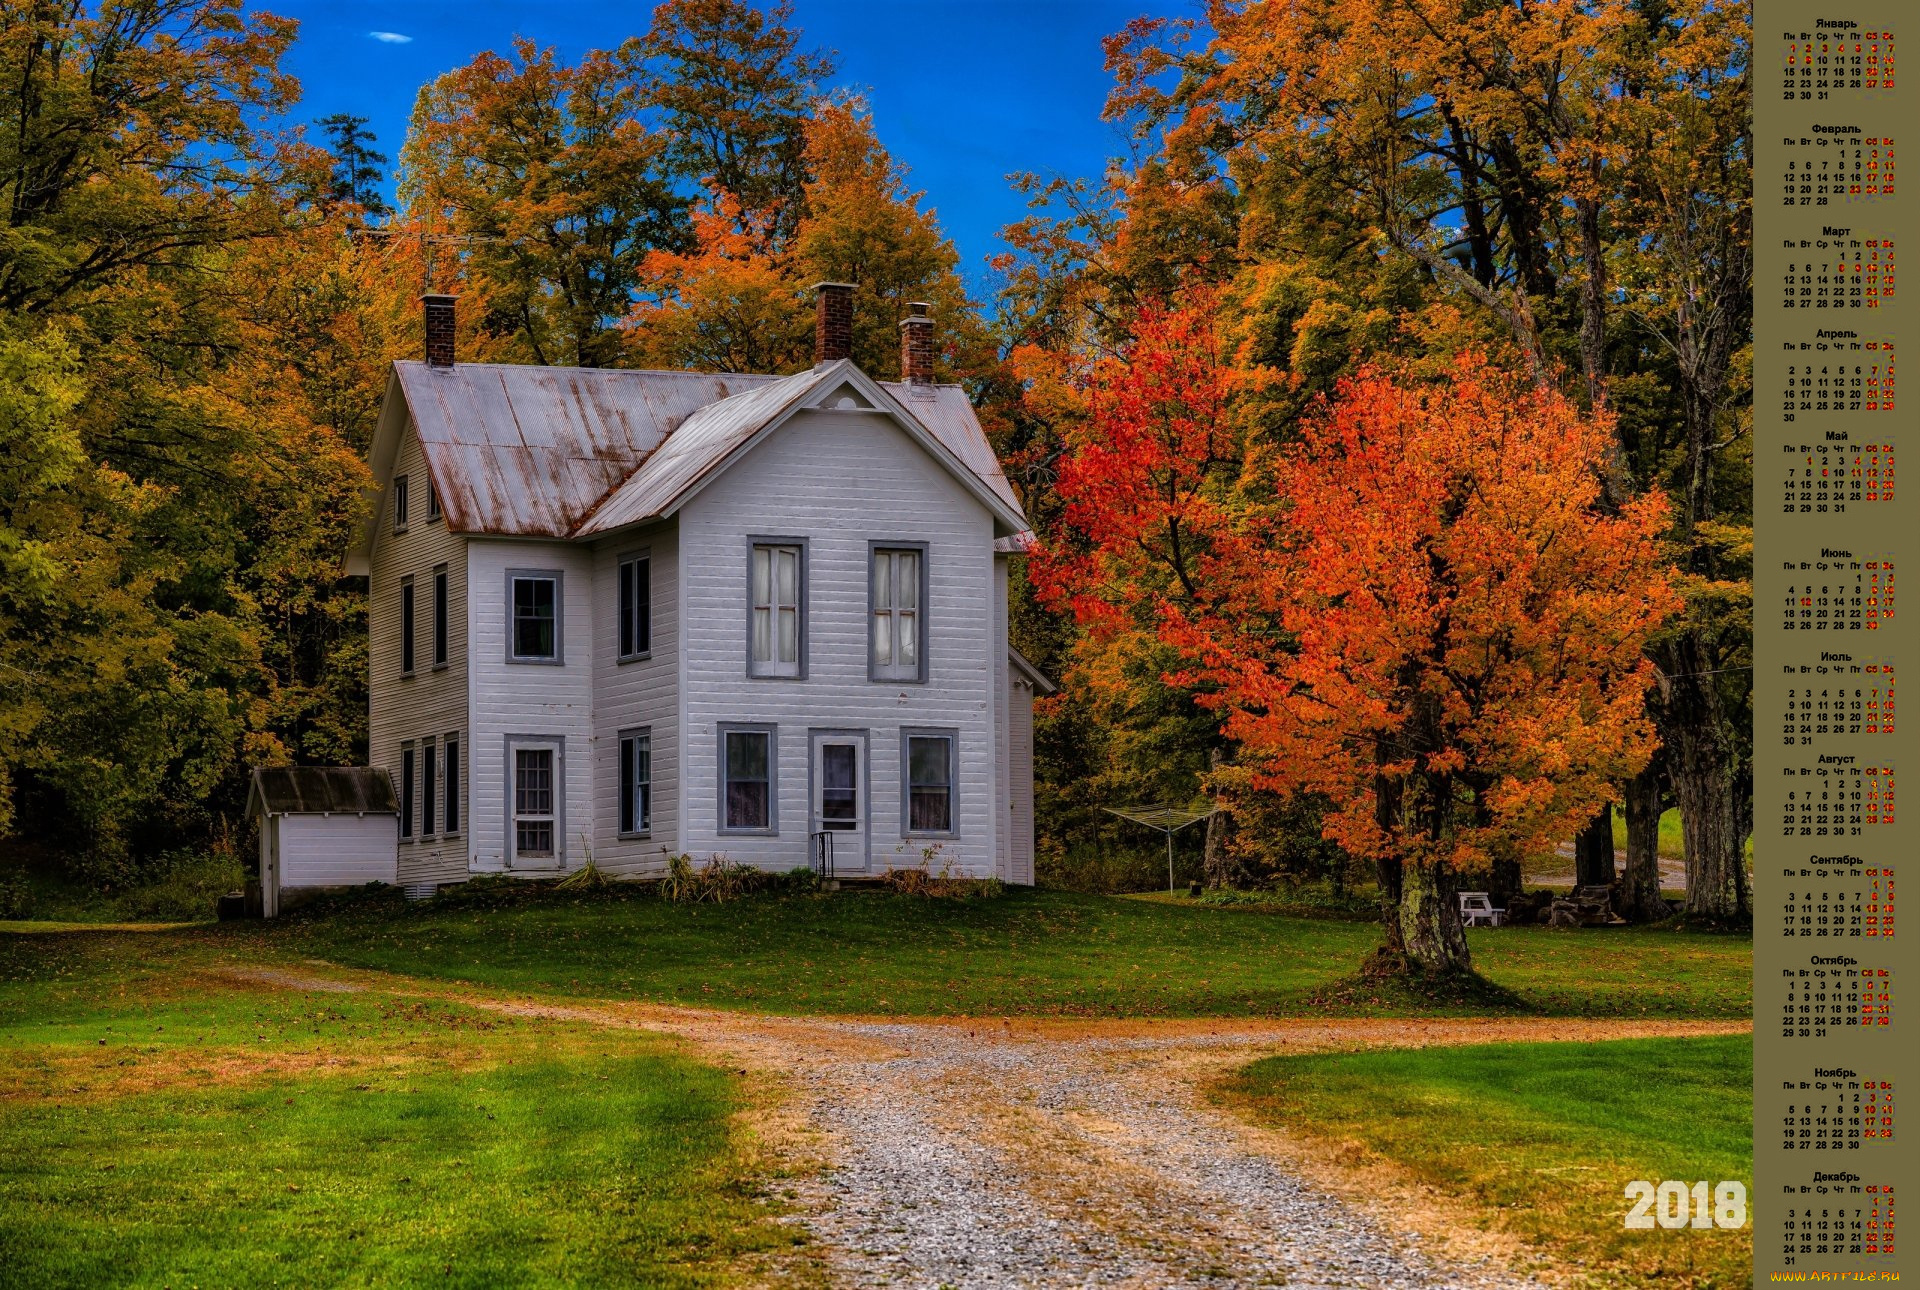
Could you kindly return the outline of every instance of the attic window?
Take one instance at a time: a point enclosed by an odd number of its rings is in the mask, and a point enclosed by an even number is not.
[[[405,532],[409,521],[409,479],[407,475],[396,475],[393,482],[393,532]]]
[[[850,385],[842,385],[818,405],[828,410],[849,411],[874,411],[874,405],[862,396]]]
[[[430,480],[427,490],[427,520],[431,522],[440,520],[442,516],[442,510],[437,491]]]

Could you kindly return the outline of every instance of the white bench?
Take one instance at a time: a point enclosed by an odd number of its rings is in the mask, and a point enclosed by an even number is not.
[[[1489,893],[1485,892],[1458,892],[1462,919],[1466,926],[1499,926],[1504,920],[1506,909],[1492,907]]]

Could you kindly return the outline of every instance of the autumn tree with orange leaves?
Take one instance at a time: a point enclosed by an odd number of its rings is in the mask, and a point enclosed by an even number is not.
[[[1185,339],[1212,326],[1194,310],[1147,311],[1122,356],[1090,372],[1088,415],[1060,469],[1066,523],[1042,565],[1043,585],[1096,635],[1115,623],[1148,621],[1182,661],[1168,681],[1194,688],[1218,714],[1258,787],[1331,800],[1325,835],[1377,865],[1386,948],[1382,963],[1437,974],[1470,967],[1453,877],[1551,846],[1645,763],[1656,745],[1644,700],[1654,674],[1643,649],[1679,602],[1657,554],[1667,503],[1655,494],[1609,509],[1600,482],[1612,428],[1554,393],[1465,355],[1442,380],[1417,380],[1369,367],[1347,381],[1302,425],[1300,440],[1279,447],[1237,434],[1233,406],[1249,378],[1199,357]]]

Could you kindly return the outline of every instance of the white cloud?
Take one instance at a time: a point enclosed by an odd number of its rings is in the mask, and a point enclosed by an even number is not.
[[[381,43],[392,44],[406,44],[412,42],[413,37],[400,33],[376,30],[366,33],[370,38]]]

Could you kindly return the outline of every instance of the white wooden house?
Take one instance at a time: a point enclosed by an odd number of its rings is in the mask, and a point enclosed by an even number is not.
[[[610,874],[653,875],[673,853],[720,855],[781,872],[813,862],[823,836],[843,877],[926,863],[964,875],[1032,882],[1031,698],[1046,681],[1007,644],[1008,556],[1024,544],[1029,526],[962,389],[931,382],[931,326],[922,305],[902,325],[903,381],[881,383],[849,361],[851,289],[821,284],[816,366],[793,376],[456,364],[451,297],[427,296],[427,361],[396,363],[370,455],[379,501],[348,565],[370,579],[371,762],[391,775],[399,799],[398,882],[419,890],[489,872],[556,874],[591,860]]]

